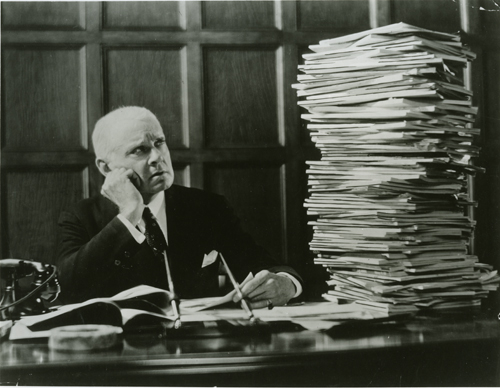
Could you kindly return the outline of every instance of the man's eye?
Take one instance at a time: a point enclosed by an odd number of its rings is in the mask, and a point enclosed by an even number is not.
[[[165,139],[157,139],[155,142],[155,146],[157,147],[162,146],[166,143]]]
[[[145,152],[145,147],[139,147],[135,148],[132,152],[133,154],[138,155],[139,155]]]

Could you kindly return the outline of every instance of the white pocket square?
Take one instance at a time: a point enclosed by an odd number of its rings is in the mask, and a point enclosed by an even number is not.
[[[214,250],[212,250],[207,256],[205,253],[202,265],[202,269],[203,268],[212,264],[215,262],[218,256],[218,252]]]

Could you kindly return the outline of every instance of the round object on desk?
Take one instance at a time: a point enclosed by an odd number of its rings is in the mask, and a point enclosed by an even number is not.
[[[51,330],[48,344],[50,349],[68,351],[84,351],[104,349],[112,347],[121,341],[122,328],[108,325],[98,325],[88,324],[83,325],[62,326]]]

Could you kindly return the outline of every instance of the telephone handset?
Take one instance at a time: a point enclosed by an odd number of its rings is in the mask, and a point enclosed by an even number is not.
[[[129,177],[129,179],[136,189],[139,190],[140,188],[141,181],[139,177],[135,171],[134,171],[131,177]]]
[[[60,292],[60,286],[57,277],[57,271],[55,266],[27,260],[9,258],[0,260],[0,276],[2,280],[2,295],[0,303],[0,320],[14,319],[18,319],[22,316],[27,315],[40,314],[48,311],[48,304],[56,300]],[[19,280],[32,275],[33,277],[29,290],[22,290],[19,284]]]

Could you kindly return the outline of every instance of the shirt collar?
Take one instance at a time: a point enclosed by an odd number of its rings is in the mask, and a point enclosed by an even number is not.
[[[160,191],[162,192],[157,193],[150,202],[147,206],[151,211],[156,218],[161,209],[164,202],[165,196],[165,195],[164,191]]]

